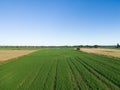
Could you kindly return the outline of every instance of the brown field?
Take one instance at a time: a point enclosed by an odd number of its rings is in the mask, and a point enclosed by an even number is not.
[[[111,49],[97,48],[81,48],[80,50],[84,52],[91,53],[93,53],[103,55],[107,55],[108,56],[120,58],[120,50]]]
[[[37,50],[0,50],[0,62],[7,61],[7,60],[15,58],[20,57],[24,55],[26,55],[36,51]]]

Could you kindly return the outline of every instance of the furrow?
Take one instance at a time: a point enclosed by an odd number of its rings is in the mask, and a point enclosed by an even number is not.
[[[54,62],[53,62],[50,68],[48,74],[47,72],[47,76],[43,85],[43,90],[45,90],[45,86],[48,80],[53,66]]]
[[[100,80],[104,83],[111,89],[113,90],[114,89],[117,88],[115,89],[119,90],[118,84],[117,86],[114,82],[113,84],[113,81],[110,80],[99,71],[98,70],[94,68],[83,60],[79,58],[81,60],[77,60],[78,62],[82,63],[85,68],[92,73],[94,74],[92,75],[94,75]],[[80,61],[81,61],[82,62],[80,62]],[[112,89],[112,88],[113,88],[113,89]]]
[[[92,89],[92,88],[87,81],[84,76],[82,72],[82,71],[79,70],[75,63],[71,60],[72,63],[75,67],[79,73],[82,78],[82,79],[86,84],[88,88],[88,89]]]
[[[27,80],[28,78],[29,80],[29,78],[33,72],[30,72],[20,83],[17,87],[16,90],[19,90],[24,84]]]
[[[120,68],[117,68],[119,67],[112,64],[108,64],[111,62],[109,61],[110,62],[105,62],[102,60],[96,60],[95,57],[86,57],[89,59],[96,62],[97,63],[98,63],[104,67],[107,67],[110,71],[110,69],[114,69],[113,73],[114,71],[116,74],[120,74]]]
[[[27,88],[27,90],[29,90],[32,85],[39,76],[40,71],[43,67],[45,65],[42,65],[39,69],[35,75],[34,79],[33,79]]]
[[[67,61],[70,71],[71,77],[73,84],[74,90],[81,90],[81,89],[77,80],[77,78],[76,78],[72,68],[68,60]]]
[[[88,67],[90,66],[85,63],[81,61],[83,60],[79,59],[81,60],[75,59],[80,63],[92,74],[96,77],[98,77],[96,78],[102,82],[100,83],[104,83],[109,89],[110,90],[114,89],[113,88],[113,84],[108,81],[107,79],[106,81],[106,78],[102,76],[92,68],[90,67]],[[112,85],[111,86],[111,84],[112,84]]]
[[[57,78],[58,65],[58,59],[56,62],[56,68],[54,81],[53,90],[56,90]]]

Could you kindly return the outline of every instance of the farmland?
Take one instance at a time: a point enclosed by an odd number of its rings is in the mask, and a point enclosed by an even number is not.
[[[0,62],[6,61],[10,59],[16,58],[21,56],[29,54],[36,51],[37,50],[0,50]]]
[[[102,55],[104,55],[114,57],[120,58],[120,51],[118,47],[118,49],[114,49],[104,48],[81,48],[80,50],[84,52],[97,54]]]
[[[14,59],[16,60],[11,60],[10,62],[6,63],[0,65],[0,90],[98,90],[120,90],[120,59],[118,58],[113,58],[100,55],[98,55],[72,50],[74,49],[65,48],[59,49],[61,48],[55,48],[53,49],[42,49],[28,55],[21,57]]]

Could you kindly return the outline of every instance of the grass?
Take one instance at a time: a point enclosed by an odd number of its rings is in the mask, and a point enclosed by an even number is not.
[[[74,51],[73,49],[64,48],[62,49],[43,49],[36,52],[28,55],[8,62],[0,65],[0,90],[91,90],[98,90],[96,89],[103,90],[120,90],[120,59],[112,58],[104,56],[92,54],[90,54],[78,51]]]

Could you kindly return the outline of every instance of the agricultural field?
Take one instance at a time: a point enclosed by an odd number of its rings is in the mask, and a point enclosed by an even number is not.
[[[64,48],[56,48],[52,49],[42,49],[35,52],[22,57],[16,58],[15,60],[11,60],[11,61],[0,65],[0,90],[120,90],[120,60],[119,58],[115,58],[99,55],[92,54],[79,51],[75,51],[74,49]]]
[[[114,57],[120,58],[120,49],[118,48],[119,49],[115,49],[103,48],[81,48],[80,50],[84,52],[97,54],[102,55],[104,55]]]
[[[6,61],[10,59],[16,58],[21,56],[29,54],[36,51],[37,50],[0,50],[0,62]]]

